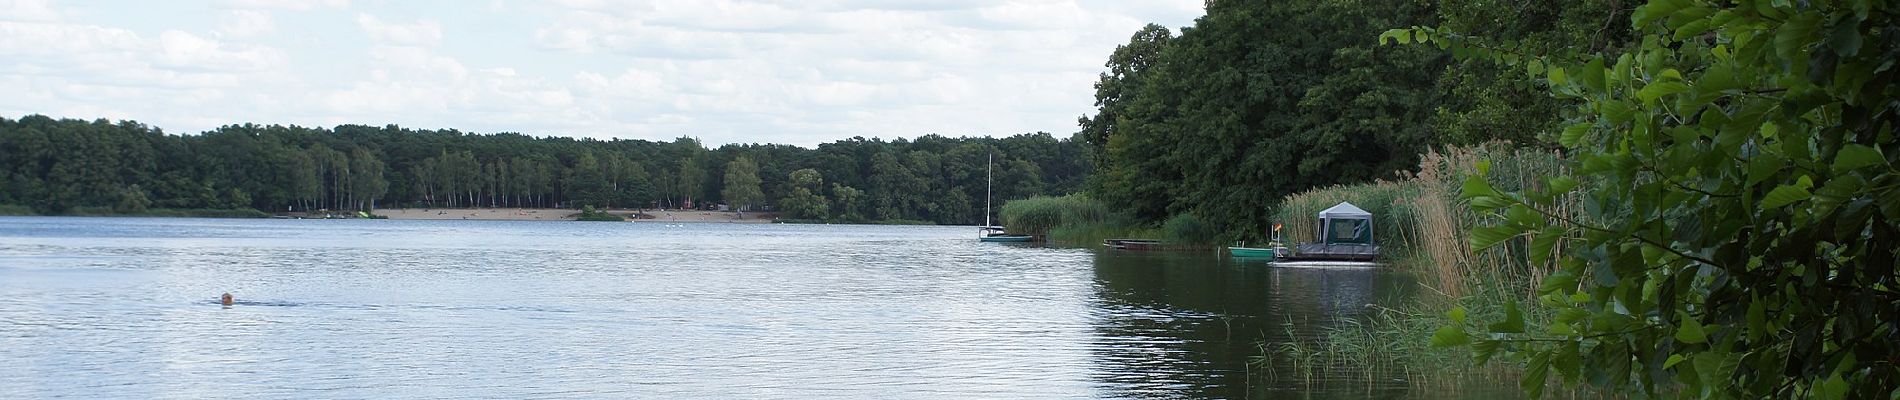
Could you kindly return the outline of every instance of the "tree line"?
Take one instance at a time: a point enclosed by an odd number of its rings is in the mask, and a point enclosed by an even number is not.
[[[1095,172],[1085,186],[1094,197],[1151,225],[1175,215],[1195,215],[1233,234],[1259,236],[1271,223],[1272,206],[1289,194],[1320,187],[1396,178],[1417,167],[1420,154],[1435,146],[1507,140],[1526,146],[1550,146],[1546,139],[1569,100],[1554,99],[1530,79],[1502,78],[1496,64],[1455,58],[1448,51],[1417,46],[1380,46],[1375,37],[1390,27],[1443,25],[1512,42],[1534,52],[1590,52],[1626,46],[1630,37],[1628,25],[1604,23],[1627,18],[1628,9],[1613,2],[1529,2],[1506,7],[1467,2],[1374,2],[1351,0],[1280,2],[1214,0],[1206,2],[1206,15],[1176,32],[1160,25],[1147,25],[1109,55],[1095,88],[1096,111],[1079,119],[1079,139],[1089,148]]]
[[[1039,132],[1001,138],[928,136],[890,141],[857,137],[808,148],[771,144],[729,144],[710,149],[689,136],[670,141],[577,139],[505,133],[485,134],[388,126],[343,125],[332,128],[247,124],[226,126],[197,134],[176,135],[133,121],[57,119],[34,114],[16,120],[0,117],[0,174],[5,174],[0,204],[26,206],[42,214],[63,214],[77,207],[136,212],[151,208],[194,209],[254,209],[271,213],[411,207],[707,208],[718,203],[751,210],[786,209],[793,218],[842,221],[911,220],[964,225],[982,220],[986,157],[995,154],[995,198],[1001,200],[1077,191],[1091,168],[1080,142]]]

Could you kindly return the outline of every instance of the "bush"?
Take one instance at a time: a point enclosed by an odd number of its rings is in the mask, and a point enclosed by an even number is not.
[[[1112,214],[1106,205],[1097,200],[1083,195],[1075,194],[1061,197],[1051,197],[1041,196],[1007,202],[1001,209],[1000,214],[1005,226],[1015,233],[1046,235],[1056,228],[1062,226],[1076,226],[1096,224],[1110,221]]]
[[[20,205],[0,205],[0,216],[26,216],[39,215],[31,207]]]
[[[616,222],[624,221],[624,217],[600,210],[596,210],[592,205],[584,206],[582,211],[577,217],[576,221]]]
[[[1216,244],[1219,235],[1214,227],[1192,214],[1180,214],[1166,220],[1163,225],[1163,231],[1166,241],[1180,245],[1202,246]]]

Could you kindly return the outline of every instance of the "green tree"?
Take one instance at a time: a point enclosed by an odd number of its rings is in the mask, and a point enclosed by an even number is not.
[[[814,169],[807,168],[795,171],[790,174],[788,181],[793,187],[790,194],[779,201],[779,207],[787,217],[797,219],[825,219],[829,217],[830,202],[818,191],[823,189],[823,179],[821,173]]]
[[[1709,3],[1686,0],[1657,0],[1637,8],[1631,18],[1642,43],[1620,54],[1593,55],[1577,60],[1525,52],[1514,45],[1431,28],[1393,30],[1379,40],[1435,43],[1464,58],[1487,59],[1542,78],[1555,95],[1581,103],[1558,137],[1575,162],[1576,176],[1551,177],[1545,186],[1512,193],[1498,190],[1478,176],[1467,181],[1463,193],[1473,208],[1497,216],[1499,223],[1472,231],[1472,247],[1483,249],[1521,236],[1533,262],[1553,262],[1558,268],[1538,289],[1540,304],[1553,309],[1556,317],[1545,326],[1528,326],[1516,306],[1474,340],[1461,312],[1432,339],[1436,345],[1471,345],[1480,357],[1505,356],[1526,362],[1523,386],[1537,396],[1553,371],[1570,383],[1589,382],[1650,397],[1664,392],[1704,398],[1887,398],[1900,393],[1900,272],[1900,175],[1894,162],[1900,143],[1892,128],[1900,124],[1900,90],[1890,83],[1900,76],[1900,15],[1891,3],[1870,1]],[[1582,216],[1561,213],[1559,203],[1580,199]]]
[[[764,195],[760,186],[761,181],[758,175],[758,166],[747,157],[741,156],[728,163],[725,169],[725,187],[721,192],[723,199],[736,211],[745,211],[762,202]]]
[[[138,185],[133,185],[121,190],[118,201],[113,207],[114,212],[123,213],[138,213],[145,212],[151,203],[147,195],[145,190]]]
[[[611,187],[604,174],[598,159],[592,152],[582,154],[571,171],[566,184],[571,197],[578,206],[606,207],[610,205],[612,200],[617,194]]]
[[[322,194],[322,182],[315,159],[311,157],[309,150],[303,151],[294,151],[289,154],[289,163],[287,167],[290,173],[290,191],[298,201],[297,210],[306,212],[313,208]]]
[[[706,173],[700,166],[698,157],[682,159],[679,164],[675,187],[682,205],[695,199],[704,191],[704,181]]]
[[[1114,131],[1118,119],[1127,114],[1130,101],[1144,85],[1145,72],[1159,61],[1163,51],[1174,37],[1168,27],[1155,24],[1148,24],[1136,32],[1126,44],[1118,45],[1105,64],[1108,70],[1100,74],[1098,81],[1094,84],[1097,113],[1092,116],[1084,116],[1078,119],[1079,135],[1089,147],[1097,165],[1106,168],[1112,160],[1106,158],[1108,141]]]
[[[366,149],[359,147],[352,150],[350,157],[351,161],[350,193],[352,209],[365,210],[373,210],[376,206],[376,200],[386,193],[389,185],[384,176],[386,165]]]
[[[865,219],[864,210],[864,196],[863,192],[855,188],[837,183],[833,183],[831,190],[836,210],[834,214],[840,219],[846,221],[861,221]]]
[[[920,189],[926,187],[926,183],[913,172],[911,167],[899,162],[896,156],[887,152],[882,152],[872,156],[871,170],[874,171],[869,180],[871,185],[869,195],[875,218],[883,220],[902,219],[916,215],[922,203]]]
[[[1359,1],[1278,2],[1209,1],[1206,15],[1175,38],[1156,26],[1146,27],[1113,55],[1097,88],[1098,114],[1082,122],[1081,138],[1098,150],[1092,187],[1096,197],[1147,222],[1158,222],[1174,214],[1191,213],[1234,229],[1268,225],[1270,205],[1287,194],[1313,187],[1378,179],[1417,165],[1417,155],[1438,137],[1432,130],[1433,111],[1421,104],[1436,104],[1436,78],[1450,57],[1419,48],[1382,48],[1364,39],[1389,26],[1431,24],[1435,16],[1433,2],[1404,2],[1374,5]]]

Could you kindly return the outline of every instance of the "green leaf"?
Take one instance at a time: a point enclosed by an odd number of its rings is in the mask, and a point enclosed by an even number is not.
[[[1636,96],[1646,104],[1654,105],[1661,97],[1681,93],[1686,91],[1690,88],[1681,82],[1667,81],[1662,82],[1656,82],[1645,86],[1637,92]]]
[[[1872,165],[1883,164],[1885,160],[1876,149],[1858,144],[1847,144],[1837,153],[1833,166],[1833,170],[1838,173]]]
[[[1757,300],[1751,302],[1746,313],[1746,318],[1748,330],[1747,335],[1751,342],[1760,340],[1764,336],[1769,333],[1768,331],[1765,313],[1764,302]]]
[[[1578,280],[1577,276],[1566,271],[1562,271],[1545,278],[1538,289],[1540,294],[1552,293],[1562,290],[1568,290],[1576,288]]]
[[[1550,353],[1545,352],[1534,355],[1523,372],[1524,374],[1520,379],[1520,385],[1530,398],[1541,398],[1548,376]]]
[[[1500,195],[1491,185],[1480,176],[1477,175],[1467,176],[1462,186],[1461,196],[1468,199],[1482,196],[1489,197],[1499,197]]]
[[[1785,165],[1784,161],[1776,157],[1770,155],[1762,154],[1754,157],[1748,161],[1746,186],[1753,186],[1771,177]]]
[[[1702,324],[1694,318],[1684,313],[1674,337],[1679,341],[1685,343],[1698,344],[1707,342],[1707,337]]]
[[[1709,20],[1704,19],[1693,21],[1685,24],[1675,29],[1672,39],[1681,41],[1709,31],[1714,27]]]
[[[1823,381],[1817,383],[1814,389],[1814,398],[1824,400],[1840,400],[1845,398],[1850,388],[1849,383],[1837,374]]]
[[[1496,197],[1484,196],[1470,198],[1470,203],[1474,211],[1481,212],[1488,212],[1500,208],[1509,207],[1515,203],[1507,199]]]
[[[1577,342],[1570,342],[1564,344],[1552,359],[1552,365],[1563,377],[1566,382],[1570,384],[1575,384],[1581,375],[1583,363]]]
[[[1688,0],[1656,0],[1637,8],[1632,15],[1632,19],[1635,25],[1640,26],[1666,17],[1689,6]]]
[[[1577,148],[1581,146],[1582,139],[1589,131],[1592,125],[1587,123],[1580,123],[1571,125],[1565,128],[1559,139],[1560,144],[1569,148]]]
[[[1529,258],[1533,266],[1543,266],[1550,258],[1555,246],[1563,236],[1565,230],[1559,227],[1553,226],[1545,229],[1534,237],[1531,242],[1529,250]]]
[[[1474,228],[1471,233],[1470,243],[1473,252],[1480,252],[1515,236],[1522,232],[1514,228],[1507,226],[1494,226],[1492,227],[1484,227]]]
[[[1461,327],[1456,325],[1449,325],[1441,328],[1435,332],[1430,341],[1431,347],[1452,347],[1465,345],[1471,342],[1469,337]]]
[[[1599,102],[1599,114],[1613,122],[1618,123],[1627,122],[1634,118],[1635,110],[1633,106],[1634,102],[1620,101]]]
[[[1525,329],[1524,319],[1521,311],[1515,301],[1505,303],[1505,315],[1504,319],[1486,327],[1491,333],[1524,333]]]
[[[1698,90],[1709,92],[1719,92],[1744,87],[1735,66],[1730,62],[1712,64],[1708,70],[1700,75],[1695,83]]]
[[[1486,364],[1496,353],[1501,347],[1501,341],[1493,340],[1480,340],[1474,342],[1472,346],[1476,364],[1481,365]]]
[[[1781,25],[1776,31],[1774,38],[1774,47],[1778,55],[1787,59],[1796,59],[1798,54],[1815,41],[1816,34],[1822,21],[1823,13],[1811,12],[1807,13],[1799,13]],[[1805,56],[1798,59],[1806,60]]]
[[[1813,192],[1812,208],[1816,213],[1823,214],[1830,212],[1836,207],[1849,200],[1866,186],[1866,181],[1858,176],[1849,174],[1837,176]]]
[[[1446,316],[1456,324],[1462,324],[1466,321],[1467,311],[1461,306],[1456,306],[1447,311]]]
[[[1604,60],[1600,57],[1594,57],[1584,66],[1580,77],[1587,86],[1594,91],[1600,93],[1607,91]]]
[[[1378,37],[1380,44],[1388,44],[1388,38],[1399,44],[1410,44],[1412,36],[1411,30],[1404,28],[1390,29],[1380,34]]]
[[[1768,193],[1763,199],[1759,208],[1764,210],[1777,208],[1798,202],[1808,200],[1813,195],[1805,188],[1794,185],[1780,185]]]
[[[1828,44],[1834,51],[1836,55],[1843,58],[1856,56],[1862,44],[1862,37],[1859,31],[1859,24],[1854,20],[1846,20],[1836,26],[1829,38]]]
[[[1672,354],[1664,363],[1662,367],[1666,369],[1671,368],[1681,362],[1686,360],[1686,358],[1680,354]]]
[[[1556,336],[1573,336],[1578,333],[1570,323],[1553,323],[1548,325],[1546,330],[1548,334]]]
[[[1557,176],[1549,179],[1548,183],[1549,187],[1549,193],[1556,194],[1561,194],[1569,192],[1578,186],[1579,182],[1575,178],[1568,176]]]
[[[1589,311],[1581,308],[1565,308],[1558,312],[1554,318],[1555,321],[1565,324],[1581,321],[1590,316]]]
[[[1526,230],[1533,229],[1546,225],[1542,215],[1533,210],[1528,205],[1521,204],[1513,204],[1506,209],[1504,213],[1507,222],[1521,227]]]

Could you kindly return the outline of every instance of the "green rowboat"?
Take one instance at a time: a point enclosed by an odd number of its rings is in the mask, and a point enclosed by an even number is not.
[[[1229,252],[1233,257],[1240,258],[1260,258],[1271,259],[1276,257],[1275,249],[1269,248],[1228,247]]]

